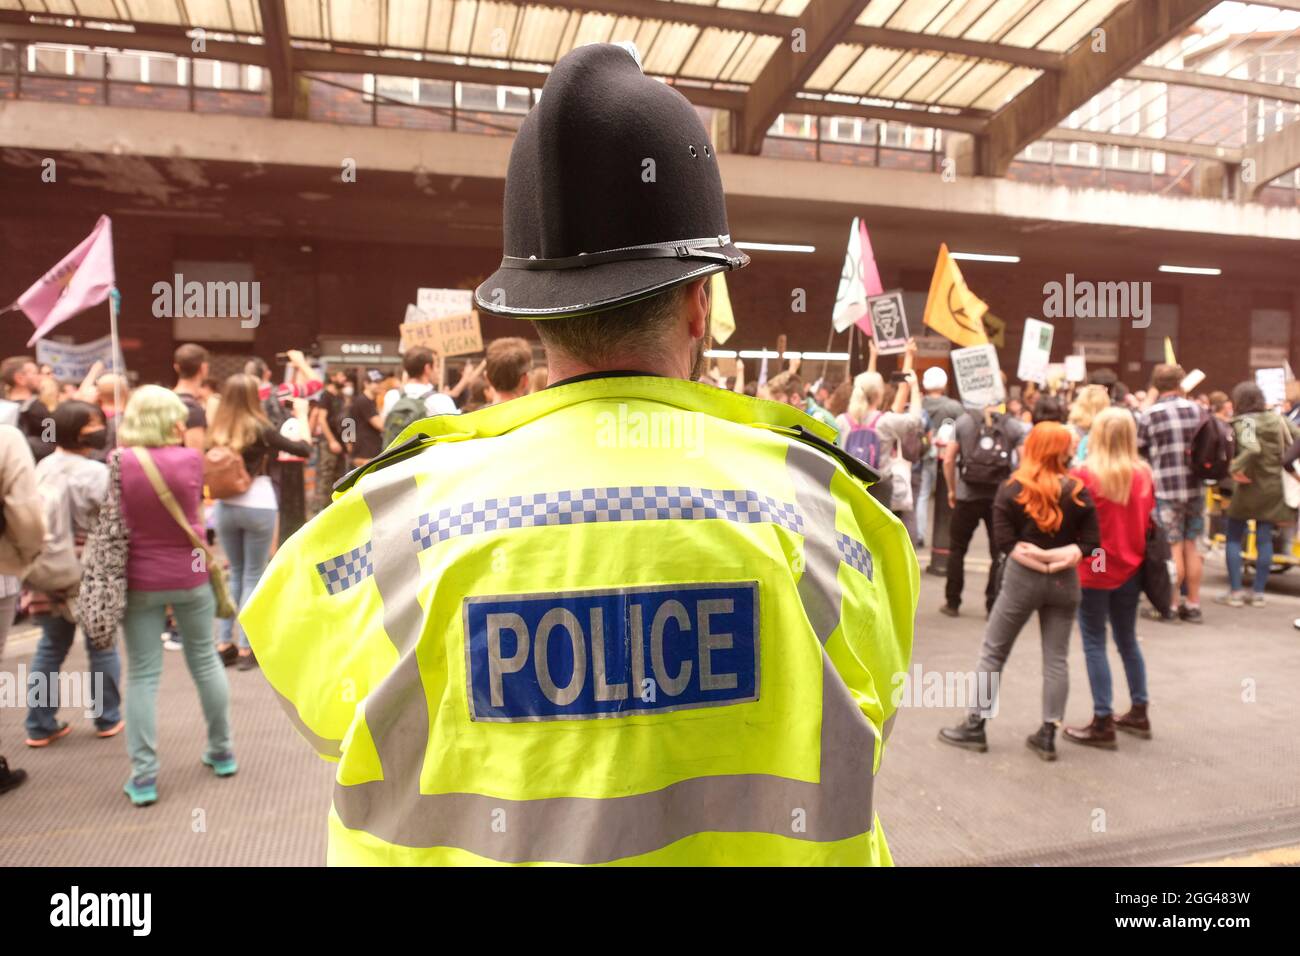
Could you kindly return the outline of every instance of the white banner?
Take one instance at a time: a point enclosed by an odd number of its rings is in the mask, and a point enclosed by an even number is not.
[[[1255,370],[1255,381],[1258,387],[1263,391],[1266,403],[1269,407],[1282,406],[1286,405],[1286,386],[1287,378],[1285,368],[1279,367],[1277,368],[1264,368]]]
[[[421,288],[417,292],[416,307],[423,313],[425,318],[438,318],[469,313],[473,307],[473,290]]]
[[[51,366],[55,378],[61,381],[81,383],[97,360],[103,363],[104,372],[112,371],[112,359],[111,336],[105,336],[91,342],[79,344],[62,343],[46,339],[38,340],[35,347],[36,364]],[[119,350],[118,356],[120,369],[124,372],[126,367]]]

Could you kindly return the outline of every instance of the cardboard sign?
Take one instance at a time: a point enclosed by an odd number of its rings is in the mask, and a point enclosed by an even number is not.
[[[980,408],[1000,404],[1005,398],[1005,389],[1002,382],[996,347],[990,343],[953,350],[950,355],[960,396],[964,405]]]
[[[419,308],[408,306],[405,320],[399,327],[401,338],[400,348],[404,352],[413,347],[423,346],[432,350],[436,356],[443,357],[481,352],[483,348],[479,317],[476,310],[464,314],[433,318],[425,317]]]
[[[1263,391],[1266,403],[1270,407],[1285,405],[1286,401],[1286,368],[1276,367],[1255,370],[1255,381],[1258,387]]]
[[[113,371],[113,354],[110,335],[90,342],[79,344],[64,343],[45,339],[38,340],[35,346],[36,363],[50,365],[55,378],[62,382],[74,382],[79,385],[97,361],[102,363],[105,372]],[[118,352],[119,367],[125,372],[125,363]]]
[[[1085,356],[1081,355],[1068,355],[1065,359],[1065,367],[1066,379],[1072,382],[1081,383],[1087,380],[1087,364]]]
[[[1034,382],[1041,386],[1045,384],[1047,367],[1049,363],[1054,334],[1054,325],[1032,318],[1026,318],[1017,373],[1017,378],[1023,381]]]
[[[473,308],[473,290],[421,288],[417,291],[416,307],[428,318],[440,318],[469,313]]]
[[[910,336],[904,307],[902,290],[893,290],[884,294],[867,298],[866,304],[872,327],[872,333],[880,355],[904,353]]]

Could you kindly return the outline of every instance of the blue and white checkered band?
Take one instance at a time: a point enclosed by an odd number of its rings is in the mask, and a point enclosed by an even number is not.
[[[842,560],[847,564],[871,580],[873,580],[873,560],[871,554],[863,544],[855,539],[837,531],[836,538],[836,545]]]
[[[635,486],[581,489],[498,498],[422,515],[411,536],[422,550],[453,537],[505,529],[621,521],[722,519],[738,523],[775,523],[796,533],[803,533],[803,519],[793,505],[753,491],[661,486]]]
[[[362,546],[317,564],[317,569],[329,594],[337,594],[360,582],[373,573],[371,558],[372,543],[368,541]]]

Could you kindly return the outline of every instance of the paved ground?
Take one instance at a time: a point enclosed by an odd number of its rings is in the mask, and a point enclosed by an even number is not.
[[[981,756],[949,748],[934,739],[939,728],[960,718],[958,709],[916,708],[901,713],[877,787],[878,807],[897,860],[903,864],[1150,864],[1225,860],[1271,864],[1296,863],[1300,830],[1300,634],[1290,623],[1300,615],[1300,570],[1272,582],[1268,608],[1233,610],[1209,605],[1204,626],[1139,625],[1151,681],[1154,740],[1123,739],[1117,752],[1095,751],[1063,743],[1057,763],[1044,764],[1024,747],[1024,737],[1038,725],[1041,668],[1036,628],[1025,631],[1005,673],[1000,714],[990,727],[990,752]],[[99,741],[79,712],[63,711],[75,732],[46,751],[23,748],[22,710],[0,706],[0,751],[33,775],[28,784],[0,799],[0,865],[316,865],[322,863],[331,766],[315,759],[290,727],[258,672],[229,672],[240,774],[220,781],[199,763],[201,715],[180,654],[168,652],[160,705],[161,802],[148,809],[133,809],[120,791],[128,771],[123,738]],[[926,672],[973,669],[982,634],[982,571],[968,573],[968,612],[955,622],[937,614],[942,582],[925,574],[915,660]],[[1069,720],[1082,723],[1091,715],[1086,676],[1077,636],[1071,658]],[[12,634],[3,669],[11,672],[31,659],[33,633]],[[1211,593],[1222,589],[1221,560],[1209,572]],[[1117,708],[1128,704],[1116,658]],[[79,648],[69,666],[85,666]]]

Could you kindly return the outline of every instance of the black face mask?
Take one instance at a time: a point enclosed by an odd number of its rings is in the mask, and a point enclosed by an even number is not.
[[[101,429],[96,431],[85,433],[80,437],[80,444],[84,447],[96,450],[101,450],[105,448],[107,444],[107,429]]]

